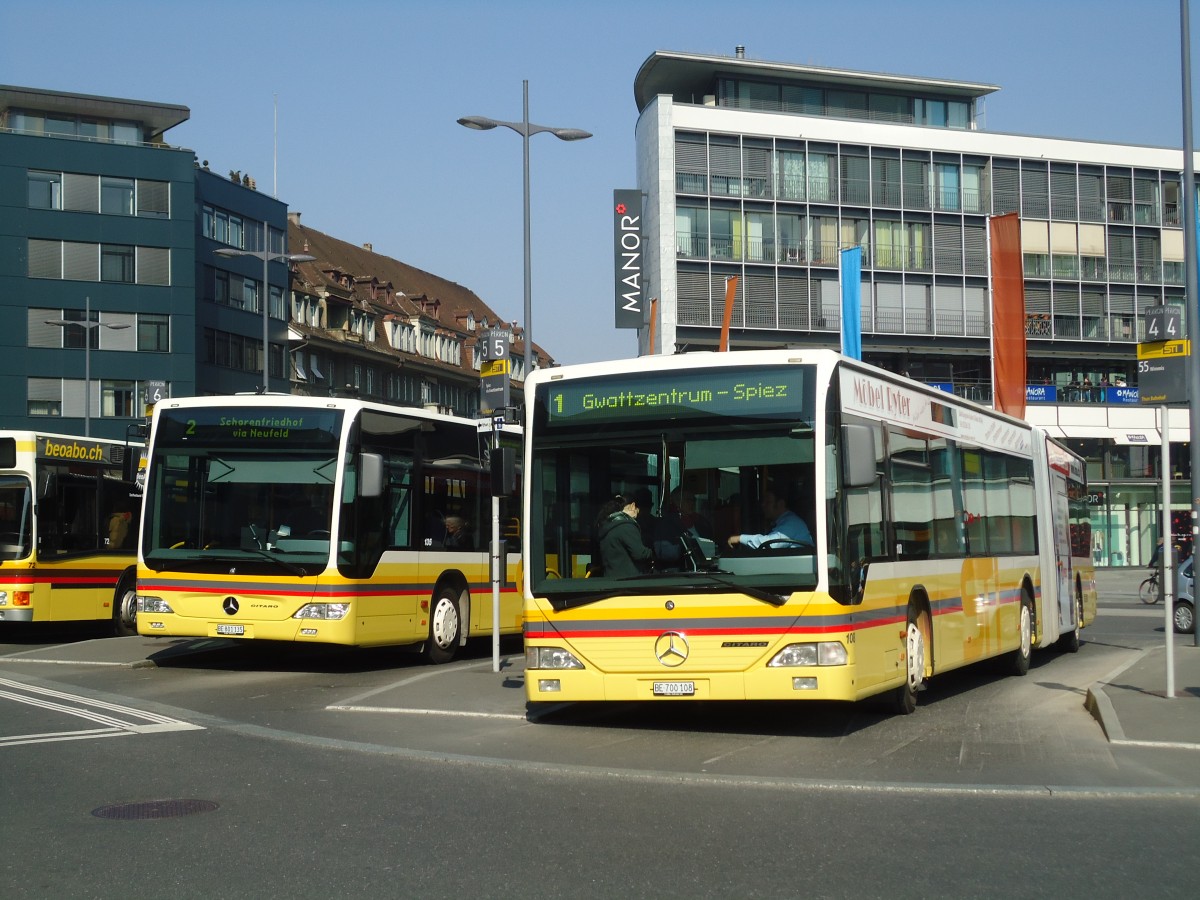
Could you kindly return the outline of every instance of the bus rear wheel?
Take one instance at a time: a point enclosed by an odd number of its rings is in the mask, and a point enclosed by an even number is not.
[[[1032,653],[1033,629],[1033,606],[1027,594],[1023,592],[1019,614],[1019,646],[1009,654],[1007,664],[1010,674],[1017,676],[1024,676],[1029,671]]]
[[[121,580],[113,599],[113,631],[116,636],[137,636],[136,582],[128,576]]]
[[[461,637],[461,619],[457,599],[449,589],[443,588],[436,595],[430,608],[430,632],[425,647],[425,655],[431,663],[440,664],[452,661],[457,651]]]
[[[925,611],[910,603],[907,616],[904,651],[905,657],[905,682],[893,691],[891,706],[896,713],[906,715],[913,713],[917,705],[917,695],[924,687],[929,631],[929,622],[928,615]]]
[[[1056,648],[1063,652],[1075,653],[1079,651],[1081,643],[1080,632],[1083,614],[1082,609],[1082,599],[1077,588],[1075,603],[1075,622],[1072,630],[1060,636]]]

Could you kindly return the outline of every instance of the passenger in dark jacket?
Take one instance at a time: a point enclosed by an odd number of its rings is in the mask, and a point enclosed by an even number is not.
[[[597,522],[597,534],[603,574],[608,577],[626,577],[635,575],[647,568],[653,556],[651,549],[645,545],[637,519],[639,509],[636,500],[619,495],[603,507]]]

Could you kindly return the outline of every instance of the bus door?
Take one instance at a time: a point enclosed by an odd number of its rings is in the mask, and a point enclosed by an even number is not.
[[[1071,632],[1075,628],[1072,594],[1073,575],[1067,476],[1056,468],[1050,468],[1053,532],[1053,549],[1055,565],[1055,575],[1052,580],[1053,588],[1048,583],[1049,579],[1043,579],[1042,591],[1055,590],[1058,610],[1059,633]],[[1043,609],[1048,608],[1047,598],[1043,596]]]

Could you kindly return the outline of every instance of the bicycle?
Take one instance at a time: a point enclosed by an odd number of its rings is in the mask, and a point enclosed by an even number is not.
[[[1141,584],[1139,588],[1139,597],[1144,604],[1151,605],[1159,602],[1162,598],[1162,593],[1159,578],[1159,572],[1156,568]]]

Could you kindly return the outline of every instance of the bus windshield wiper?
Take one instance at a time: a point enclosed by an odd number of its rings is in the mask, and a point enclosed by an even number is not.
[[[208,553],[198,555],[191,555],[184,557],[175,557],[157,556],[152,554],[145,556],[145,563],[157,571],[172,570],[180,571],[197,568],[204,564],[233,562],[235,558],[227,555]]]
[[[676,583],[655,586],[654,592],[669,590],[678,586],[677,579],[705,578],[711,583],[764,602],[776,607],[783,606],[787,601],[787,597],[782,595],[749,585],[740,584],[718,576],[712,572],[653,572],[643,573],[618,579],[617,584],[663,580],[669,579]],[[616,596],[621,596],[625,594],[622,590],[616,589],[594,595],[549,601],[556,610],[566,609],[589,604]]]
[[[611,590],[593,594],[576,595],[565,597],[549,597],[548,601],[554,610],[560,612],[590,604],[618,596],[622,596],[625,592],[618,590]]]
[[[145,557],[146,564],[158,571],[180,571],[193,570],[205,565],[216,563],[224,565],[240,563],[246,558],[240,554],[253,553],[274,563],[285,571],[300,577],[307,577],[309,572],[296,564],[278,558],[266,550],[254,548],[242,548],[241,550],[229,553],[204,553],[199,555],[177,558],[149,555]]]
[[[291,574],[301,577],[306,577],[309,573],[302,567],[273,555],[273,553],[264,549],[256,548],[243,548],[245,552],[254,553],[274,563]]]
[[[777,607],[783,606],[787,601],[787,597],[776,593],[755,587],[751,585],[740,584],[721,577],[710,571],[681,573],[688,578],[701,578],[708,579],[713,583]]]

